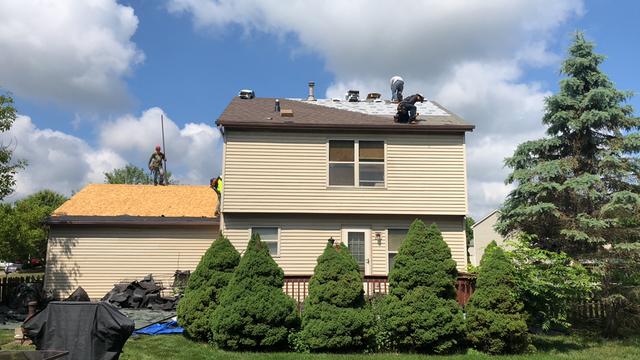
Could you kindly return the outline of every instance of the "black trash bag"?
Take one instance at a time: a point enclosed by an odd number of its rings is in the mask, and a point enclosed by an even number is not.
[[[69,355],[64,359],[75,360],[93,359],[108,360],[117,360],[127,340],[134,330],[134,322],[111,305],[105,302],[92,303],[88,302],[62,302],[57,301],[49,303],[46,308],[24,323],[24,334],[32,340],[38,350],[60,350],[69,351]]]
[[[74,301],[87,302],[91,301],[90,298],[86,292],[82,287],[78,287],[65,301]]]

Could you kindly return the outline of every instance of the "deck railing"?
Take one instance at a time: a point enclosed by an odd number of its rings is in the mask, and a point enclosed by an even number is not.
[[[285,275],[285,283],[283,287],[284,292],[295,300],[300,307],[308,294],[308,285],[311,275]],[[365,296],[369,299],[379,295],[384,295],[389,292],[388,277],[383,275],[368,275],[364,277],[363,285]],[[456,286],[458,303],[462,306],[466,305],[475,288],[475,276],[468,274],[460,274]]]

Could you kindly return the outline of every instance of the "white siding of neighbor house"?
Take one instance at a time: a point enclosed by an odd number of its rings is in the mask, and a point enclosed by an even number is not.
[[[464,134],[401,134],[361,135],[259,132],[244,132],[228,130],[225,135],[224,158],[224,178],[223,211],[227,213],[302,213],[347,214],[466,215],[467,209],[465,151]],[[386,141],[385,172],[386,186],[382,188],[328,187],[328,143],[330,139],[381,140]]]
[[[342,241],[342,228],[371,228],[371,275],[387,275],[388,264],[387,229],[392,228],[407,228],[417,216],[377,215],[351,215],[345,216],[286,214],[277,215],[265,214],[224,214],[223,230],[225,234],[239,251],[244,251],[249,240],[251,227],[280,227],[280,255],[274,258],[283,269],[286,275],[312,275],[316,263],[317,257],[321,255],[329,238],[333,237],[336,242]],[[458,270],[465,271],[467,263],[466,250],[466,239],[464,231],[464,216],[418,216],[427,224],[436,223],[442,232],[445,240],[451,249],[453,259],[458,263]],[[380,232],[381,238],[379,244],[375,237],[376,232]]]
[[[173,282],[173,275],[176,270],[194,270],[202,256],[217,236],[218,226],[176,227],[129,227],[125,228],[88,226],[52,226],[49,237],[45,278],[45,288],[53,292],[54,297],[65,298],[79,286],[84,288],[92,300],[100,300],[117,282],[139,280],[148,274],[153,274],[154,278],[163,282],[164,287],[169,287]]]
[[[502,237],[494,228],[498,220],[500,213],[495,211],[475,224],[473,226],[474,246],[469,249],[470,261],[473,266],[478,266],[484,254],[485,249],[494,239],[499,246],[504,246],[505,238]]]

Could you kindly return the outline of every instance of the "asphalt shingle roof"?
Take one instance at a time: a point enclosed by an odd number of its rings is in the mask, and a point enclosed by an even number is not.
[[[265,98],[242,99],[235,97],[229,104],[218,120],[218,124],[228,128],[293,130],[300,129],[335,131],[345,130],[352,131],[428,132],[433,131],[471,131],[475,127],[431,100],[416,104],[419,115],[417,124],[403,124],[394,122],[393,117],[396,112],[397,105],[387,101],[377,102],[360,102],[354,103],[324,99],[316,101],[310,101],[295,99],[280,99],[280,110],[293,110],[293,117],[286,117],[275,111],[275,98]]]

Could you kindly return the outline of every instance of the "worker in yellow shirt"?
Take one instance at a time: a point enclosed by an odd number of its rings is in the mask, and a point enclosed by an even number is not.
[[[215,213],[215,216],[218,216],[220,212],[221,194],[223,190],[223,183],[222,179],[219,175],[218,177],[214,179],[212,178],[210,181],[210,185],[216,193],[217,195],[217,201]]]

